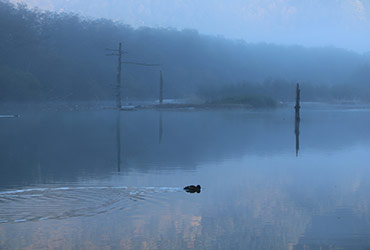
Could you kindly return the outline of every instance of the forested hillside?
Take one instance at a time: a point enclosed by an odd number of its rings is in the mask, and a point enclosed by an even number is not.
[[[0,101],[33,101],[86,100],[93,101],[114,99],[114,88],[118,58],[107,56],[106,48],[116,48],[121,41],[125,51],[124,60],[149,63],[160,63],[161,67],[145,67],[134,65],[123,65],[123,95],[125,99],[152,99],[158,96],[159,71],[162,70],[165,84],[165,94],[166,98],[198,97],[206,99],[246,93],[255,93],[267,95],[279,100],[289,100],[294,97],[294,83],[301,82],[303,100],[320,100],[343,99],[370,100],[370,54],[361,55],[350,51],[330,47],[322,48],[307,48],[296,46],[281,46],[269,44],[251,44],[244,41],[234,41],[219,37],[205,36],[194,30],[186,30],[141,28],[135,29],[123,24],[104,19],[89,19],[72,14],[44,12],[29,9],[23,5],[15,6],[5,1],[0,1]]]

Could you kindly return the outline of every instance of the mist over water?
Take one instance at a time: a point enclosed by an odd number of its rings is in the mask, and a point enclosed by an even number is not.
[[[144,0],[139,3],[134,0],[119,1],[83,0],[68,1],[64,0],[29,0],[25,1],[19,0],[12,0],[12,2],[24,2],[31,7],[37,7],[41,9],[63,13],[73,12],[85,16],[112,19],[132,26],[136,28],[141,27],[162,28],[193,29],[205,34],[217,35],[233,39],[242,39],[249,42],[258,43],[262,42],[283,45],[301,45],[309,47],[331,46],[353,50],[359,52],[369,52],[370,32],[370,3],[365,0],[343,0],[329,1],[313,0],[307,1],[295,0],[291,1],[269,0],[205,0],[201,1],[191,0],[180,0],[176,1],[166,0]]]
[[[367,190],[369,186],[367,162],[370,145],[370,137],[367,132],[370,124],[370,108],[361,106],[319,105],[302,103],[299,152],[297,157],[294,118],[292,106],[275,110],[143,111],[117,113],[111,110],[43,112],[25,112],[18,118],[2,119],[0,125],[1,136],[0,213],[0,234],[4,240],[1,244],[2,248],[23,248],[33,244],[36,248],[53,247],[74,247],[83,248],[108,246],[119,248],[144,248],[143,244],[160,249],[188,248],[203,249],[267,249],[303,249],[308,246],[335,246],[345,249],[359,249],[368,246],[369,231]],[[201,184],[201,194],[188,194],[181,188],[190,184]],[[23,241],[14,240],[23,234]],[[37,235],[40,241],[31,240]],[[47,239],[53,239],[53,243],[47,243]],[[120,141],[120,152],[116,149]],[[83,241],[78,235],[84,235]]]
[[[72,104],[83,101],[96,102],[111,101],[115,99],[117,64],[117,52],[120,42],[122,51],[122,100],[125,105],[138,100],[153,101],[158,99],[158,87],[161,71],[164,84],[164,98],[173,99],[185,99],[195,103],[234,101],[241,100],[252,106],[261,106],[260,100],[270,100],[268,106],[287,101],[293,102],[295,85],[299,82],[304,93],[301,101],[342,102],[370,102],[370,58],[369,54],[333,46],[305,47],[298,42],[287,45],[274,44],[268,38],[262,43],[257,43],[249,39],[239,40],[207,35],[193,29],[178,30],[162,26],[153,28],[144,27],[136,28],[109,19],[92,19],[69,12],[46,12],[39,9],[30,9],[22,5],[16,6],[1,0],[0,5],[1,20],[5,24],[2,28],[0,51],[0,78],[2,85],[0,97],[3,102],[43,103],[68,102]],[[356,34],[368,34],[368,28],[364,33],[351,28],[345,36],[352,41],[369,41],[365,38],[358,38]],[[323,37],[334,38],[330,32],[321,31],[327,35],[312,35],[312,39]]]
[[[363,0],[308,1],[298,0],[141,0],[88,0],[0,0],[0,249],[295,249],[370,249],[369,153],[370,149],[370,2]]]

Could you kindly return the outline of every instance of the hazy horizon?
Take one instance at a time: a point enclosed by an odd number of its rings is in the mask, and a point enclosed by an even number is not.
[[[0,0],[0,249],[184,249],[203,250],[256,249],[296,250],[309,249],[370,249],[370,173],[369,162],[370,140],[370,0]]]
[[[72,1],[66,0],[11,0],[11,2],[23,2],[32,8],[36,7],[45,10],[60,12],[74,12],[86,17],[112,19],[134,27],[170,28],[183,29],[195,29],[204,34],[217,35],[232,39],[240,39],[253,43],[261,42],[282,45],[301,45],[307,47],[321,47],[332,46],[361,52],[370,52],[370,2],[358,0],[305,1],[299,0],[265,0],[261,1],[253,0],[242,1],[238,0],[227,1],[219,0],[215,1],[207,0],[200,2],[193,0],[188,1],[180,0],[175,1],[165,0],[146,0],[138,2],[133,0],[119,1],[76,0]]]

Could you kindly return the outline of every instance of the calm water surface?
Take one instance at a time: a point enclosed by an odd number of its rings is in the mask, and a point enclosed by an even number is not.
[[[229,110],[207,111],[141,111],[117,113],[111,110],[21,112],[21,118],[1,117],[0,123],[0,249],[236,249],[370,249],[370,108],[304,104],[302,110],[298,146],[296,138],[293,108],[264,111]],[[183,191],[183,186],[199,183],[203,188],[200,194],[190,194]]]

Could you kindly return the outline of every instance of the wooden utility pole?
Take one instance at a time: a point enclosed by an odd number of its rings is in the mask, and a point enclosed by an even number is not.
[[[122,56],[124,53],[122,50],[122,44],[120,41],[118,49],[105,49],[113,52],[110,54],[105,54],[108,56],[117,56],[118,58],[117,74],[116,79],[116,89],[115,93],[116,97],[116,105],[117,109],[121,109],[122,104],[121,101],[121,81],[122,63]]]
[[[120,41],[118,49],[104,49],[113,52],[110,54],[105,54],[108,56],[118,56],[117,78],[116,91],[116,103],[117,109],[119,109],[120,110],[122,106],[121,99],[121,80],[122,64],[130,64],[144,66],[158,66],[161,64],[151,64],[135,62],[126,61],[122,61],[122,55],[127,53],[123,51],[122,47],[122,43]]]
[[[160,88],[159,99],[159,103],[162,104],[163,102],[163,82],[162,71],[160,71]]]
[[[121,79],[122,61],[122,43],[119,43],[118,56],[118,60],[117,77],[116,94],[116,104],[118,109],[122,108],[121,107]]]

